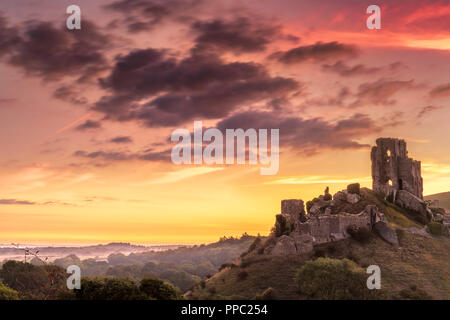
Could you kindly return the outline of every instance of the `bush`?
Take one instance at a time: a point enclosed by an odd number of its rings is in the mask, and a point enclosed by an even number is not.
[[[427,229],[430,234],[439,236],[444,235],[445,231],[444,225],[440,223],[436,222],[431,222],[427,225]]]
[[[239,272],[238,275],[238,280],[242,281],[246,279],[248,276],[248,272],[244,270],[243,270]]]
[[[308,214],[310,211],[310,210],[315,203],[321,200],[317,198],[313,198],[315,199],[306,202],[306,207]]]
[[[11,260],[4,263],[0,272],[0,277],[5,285],[18,292],[21,298],[26,299],[57,299],[60,295],[69,291],[66,286],[67,273],[60,267],[53,265],[36,266],[29,263],[27,263]]]
[[[170,284],[163,281],[159,279],[149,278],[145,278],[140,281],[140,288],[139,286],[140,291],[146,294],[150,298],[158,300],[179,300],[183,298],[174,287]]]
[[[363,227],[349,226],[347,230],[351,237],[358,242],[362,243],[366,243],[370,240],[371,236],[371,232],[367,227]]]
[[[276,298],[275,294],[275,290],[273,288],[269,287],[260,294],[257,295],[253,298],[256,300],[275,300]]]
[[[96,277],[94,278],[83,278],[81,282],[81,289],[75,291],[76,299],[83,300],[141,300],[146,299],[146,296],[140,292],[138,287],[131,279],[113,278],[104,278]]]
[[[276,237],[279,237],[283,235],[288,235],[292,232],[293,228],[293,226],[288,220],[287,222],[286,218],[281,214],[276,215],[275,233]]]
[[[360,194],[360,185],[359,183],[355,183],[353,184],[349,184],[347,187],[347,192],[351,194]]]
[[[18,292],[8,287],[2,283],[0,281],[0,300],[17,300],[19,299]]]
[[[326,258],[319,258],[315,260],[307,262],[298,270],[295,278],[301,294],[310,299],[339,299],[347,300],[354,299],[375,299],[379,297],[380,293],[375,290],[369,290],[366,285],[366,275],[363,269],[353,262],[346,259],[341,260]]]

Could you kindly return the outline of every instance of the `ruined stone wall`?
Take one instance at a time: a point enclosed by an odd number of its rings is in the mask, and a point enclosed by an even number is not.
[[[409,192],[423,200],[423,181],[421,175],[421,163],[408,157],[408,153],[406,147],[406,141],[392,138],[380,138],[375,141],[377,145],[372,148],[371,154],[372,168],[373,190],[389,195],[393,191],[404,190]]]

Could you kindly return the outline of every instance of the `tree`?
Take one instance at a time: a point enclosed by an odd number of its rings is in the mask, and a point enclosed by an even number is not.
[[[19,299],[18,292],[8,287],[2,283],[0,281],[0,300],[17,300]]]
[[[59,297],[59,295],[67,291],[66,284],[66,274],[65,270],[57,266],[51,265],[37,266],[27,263],[16,261],[8,261],[4,263],[0,272],[0,277],[7,286],[19,292],[19,294],[22,298],[29,299],[55,299]]]
[[[101,278],[98,277],[94,278],[83,278],[81,282],[81,289],[75,291],[76,299],[83,300],[145,300],[146,296],[140,292],[138,287],[131,279],[115,278]]]
[[[182,299],[182,297],[173,286],[159,279],[149,278],[143,278],[140,283],[140,291],[146,294],[150,298],[158,300],[178,300]]]
[[[355,263],[347,259],[319,258],[315,260],[306,262],[298,271],[296,277],[296,281],[301,293],[310,299],[344,300],[359,299],[378,299],[381,295],[380,290],[369,290],[366,285],[367,276],[362,268]]]

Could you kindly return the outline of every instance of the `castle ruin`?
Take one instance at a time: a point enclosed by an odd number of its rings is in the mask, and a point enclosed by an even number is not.
[[[372,147],[371,156],[372,166],[373,190],[387,195],[402,190],[407,191],[423,201],[423,180],[421,176],[421,162],[412,159],[408,157],[408,152],[406,148],[406,141],[392,138],[380,138],[376,140],[376,146]]]
[[[366,228],[374,231],[384,240],[394,245],[398,245],[398,239],[396,233],[390,226],[383,212],[376,206],[372,204],[367,204],[367,200],[360,190],[359,184],[348,185],[347,190],[339,191],[331,197],[328,186],[324,194],[307,203],[307,213],[302,200],[298,199],[283,200],[281,204],[281,214],[277,214],[274,230],[275,242],[263,248],[265,254],[280,255],[311,252],[314,245],[335,241],[350,237],[349,231],[353,228]],[[416,220],[426,224],[434,218],[428,206],[423,200],[423,180],[421,176],[421,163],[408,157],[405,140],[390,138],[378,138],[371,152],[373,185],[373,190],[384,195],[386,199],[411,212],[415,212]],[[340,208],[351,208],[352,204],[357,208],[361,208],[359,212],[348,213]],[[366,201],[364,207],[356,205],[362,201]]]

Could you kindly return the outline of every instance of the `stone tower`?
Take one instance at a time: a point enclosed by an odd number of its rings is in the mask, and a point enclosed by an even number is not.
[[[387,194],[389,194],[393,191],[405,190],[423,200],[423,180],[421,176],[421,163],[408,157],[408,153],[406,147],[406,141],[392,138],[380,138],[376,140],[376,146],[373,147],[371,153],[372,168],[373,190]]]

